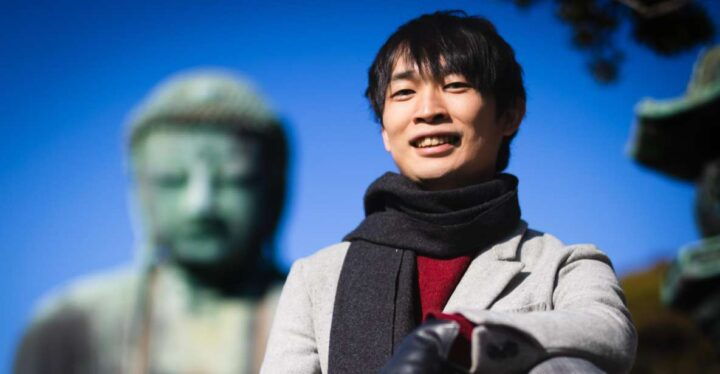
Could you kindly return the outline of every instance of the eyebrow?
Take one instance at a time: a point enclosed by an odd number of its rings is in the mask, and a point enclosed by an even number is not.
[[[401,80],[408,80],[415,79],[417,78],[417,74],[415,70],[406,70],[392,75],[391,80],[391,82]]]

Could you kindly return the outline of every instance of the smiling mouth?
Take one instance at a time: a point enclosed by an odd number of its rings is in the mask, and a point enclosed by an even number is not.
[[[418,148],[429,148],[447,144],[454,146],[458,146],[460,142],[460,137],[456,135],[443,135],[441,136],[432,136],[422,137],[416,140],[411,141],[410,143],[413,147]]]

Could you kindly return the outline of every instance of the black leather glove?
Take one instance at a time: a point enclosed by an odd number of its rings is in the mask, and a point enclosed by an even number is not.
[[[473,331],[474,339],[477,340],[470,355],[474,356],[472,360],[476,365],[472,372],[483,373],[503,374],[510,373],[525,373],[546,356],[546,352],[536,340],[527,334],[511,327],[498,325],[486,325],[477,325]]]
[[[530,370],[528,374],[574,374],[578,373],[589,374],[602,374],[607,373],[588,360],[580,358],[562,356],[560,357],[554,357],[546,360],[537,365]]]
[[[418,327],[405,337],[391,358],[380,371],[381,374],[437,374],[452,373],[456,371],[447,360],[449,352],[455,339],[459,335],[460,325],[454,321],[440,320],[429,320]]]

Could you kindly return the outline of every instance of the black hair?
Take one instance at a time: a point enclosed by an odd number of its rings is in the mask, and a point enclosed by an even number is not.
[[[523,82],[522,69],[516,60],[513,49],[497,32],[493,24],[485,18],[467,15],[464,11],[440,11],[423,15],[408,22],[401,26],[394,32],[380,49],[368,71],[368,85],[365,94],[374,112],[376,120],[382,124],[382,116],[388,86],[394,65],[400,57],[417,64],[419,70],[441,82],[447,74],[462,74],[474,88],[483,94],[492,96],[495,101],[497,118],[508,116],[519,121],[524,113],[526,94]],[[496,165],[496,171],[500,172],[508,166],[510,154],[510,144],[516,133],[504,138],[499,150]]]

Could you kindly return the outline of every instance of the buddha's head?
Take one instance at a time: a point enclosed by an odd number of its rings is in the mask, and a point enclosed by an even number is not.
[[[182,265],[202,268],[245,263],[257,259],[264,245],[272,238],[284,203],[287,156],[287,144],[281,121],[247,81],[226,71],[196,71],[177,75],[160,84],[135,111],[129,123],[130,162],[141,225],[156,258]]]

